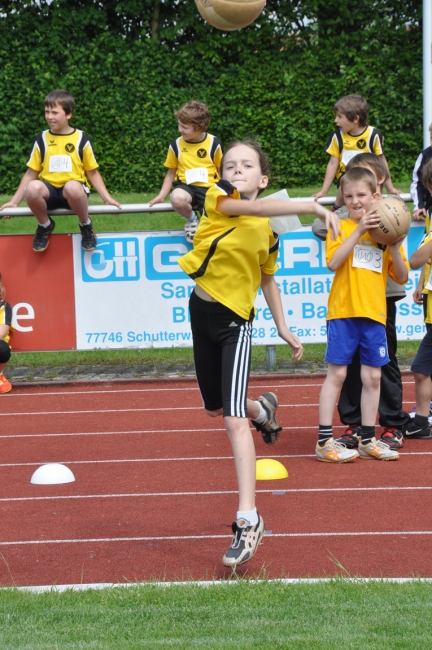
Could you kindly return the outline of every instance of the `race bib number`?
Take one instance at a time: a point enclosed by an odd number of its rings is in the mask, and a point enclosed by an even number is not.
[[[54,155],[50,157],[49,164],[49,172],[59,173],[60,172],[72,172],[72,158],[68,155]]]
[[[383,251],[375,246],[366,246],[358,244],[354,247],[353,254],[353,259],[352,266],[358,268],[374,271],[378,273],[382,273],[383,265]]]
[[[359,154],[361,152],[354,150],[343,150],[342,153],[342,163],[346,166],[352,158]]]
[[[199,182],[204,183],[208,183],[208,170],[205,168],[193,168],[195,169],[186,170],[185,174],[186,178],[186,184],[191,184]]]

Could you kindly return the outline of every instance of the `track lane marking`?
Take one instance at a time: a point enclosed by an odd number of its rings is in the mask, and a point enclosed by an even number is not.
[[[1,541],[0,546],[23,545],[64,544],[87,543],[97,543],[163,541],[177,541],[182,540],[187,541],[205,539],[221,539],[232,538],[232,534],[225,534],[222,535],[170,536],[156,536],[100,538],[67,539],[33,540],[7,541]],[[264,537],[293,538],[338,537],[348,536],[350,537],[357,536],[420,536],[422,535],[427,536],[432,535],[432,531],[364,531],[352,532],[342,531],[340,532],[321,532],[299,533],[269,533]]]

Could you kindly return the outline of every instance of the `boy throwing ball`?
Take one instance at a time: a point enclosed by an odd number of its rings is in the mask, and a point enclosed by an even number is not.
[[[120,204],[111,197],[99,172],[90,139],[84,132],[70,126],[69,121],[72,117],[75,105],[72,95],[66,90],[54,90],[45,97],[45,119],[50,127],[35,138],[27,165],[27,169],[12,199],[0,207],[0,211],[10,207],[17,207],[24,198],[39,223],[33,242],[33,249],[36,253],[45,251],[49,243],[49,235],[54,231],[55,222],[48,214],[47,210],[70,209],[78,215],[83,249],[87,251],[95,250],[96,238],[91,221],[88,216],[88,198],[91,183],[106,204],[121,208]]]

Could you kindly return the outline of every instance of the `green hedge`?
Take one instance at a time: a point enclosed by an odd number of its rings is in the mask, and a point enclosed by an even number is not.
[[[225,142],[246,135],[258,136],[271,158],[274,184],[289,186],[321,183],[327,162],[324,145],[333,127],[333,104],[339,97],[354,91],[365,96],[371,105],[370,122],[384,133],[386,153],[395,180],[408,177],[422,144],[421,2],[376,2],[365,0],[358,9],[345,2],[310,0],[304,3],[270,0],[260,19],[250,28],[226,34],[211,28],[198,18],[194,3],[169,1],[160,5],[159,41],[149,37],[154,2],[126,3],[130,14],[121,14],[121,4],[53,0],[51,4],[2,3],[4,12],[0,22],[0,192],[13,192],[23,172],[32,139],[44,127],[43,98],[52,88],[67,87],[75,96],[77,107],[72,124],[87,131],[92,139],[100,167],[110,191],[157,191],[164,174],[163,164],[168,144],[177,134],[173,110],[192,97],[208,103],[212,114],[211,130]],[[299,4],[310,18],[300,23]],[[131,20],[140,6],[141,19]]]

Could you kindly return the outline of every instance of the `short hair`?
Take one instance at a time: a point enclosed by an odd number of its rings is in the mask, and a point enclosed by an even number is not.
[[[367,124],[369,109],[367,102],[361,95],[354,94],[350,94],[339,99],[334,106],[334,111],[335,113],[339,112],[344,114],[349,121],[354,121],[355,117],[359,115],[359,126],[366,126]]]
[[[236,140],[229,143],[226,148],[221,162],[221,171],[223,176],[223,169],[225,157],[228,152],[235,147],[240,145],[244,145],[252,149],[257,153],[259,161],[261,173],[265,176],[270,177],[270,165],[268,156],[264,152],[260,144],[256,140],[252,139],[245,139],[243,140]],[[258,189],[258,195],[262,193],[265,189]]]
[[[191,124],[196,131],[206,131],[210,121],[210,114],[207,106],[205,103],[192,100],[181,107],[179,110],[175,111],[175,115],[178,121],[187,124]]]
[[[379,156],[373,153],[360,153],[355,156],[347,163],[346,168],[347,171],[358,167],[371,168],[375,174],[376,178],[384,178],[383,184],[388,178],[388,171],[382,157]]]
[[[49,106],[51,107],[58,104],[62,107],[66,114],[73,114],[75,106],[75,102],[73,96],[66,90],[62,89],[58,89],[50,92],[45,98],[44,102],[45,106]]]
[[[428,190],[432,190],[432,158],[430,158],[425,164],[421,172],[421,179],[420,177],[421,182]]]
[[[367,184],[367,185],[373,194],[377,191],[377,184],[375,176],[372,171],[366,168],[362,167],[355,167],[346,172],[342,177],[340,183],[341,189],[343,193],[344,187],[347,183],[356,182],[363,182]]]

